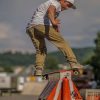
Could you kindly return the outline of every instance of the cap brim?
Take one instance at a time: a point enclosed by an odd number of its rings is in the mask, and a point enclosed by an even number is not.
[[[76,6],[70,2],[68,0],[67,3],[68,1],[71,5],[71,8],[74,9],[76,9]]]
[[[75,5],[71,5],[73,6],[70,8],[75,9],[76,9],[76,6]]]

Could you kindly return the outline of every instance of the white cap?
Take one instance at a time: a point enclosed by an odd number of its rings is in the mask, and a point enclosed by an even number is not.
[[[72,4],[74,4],[74,0],[65,0],[71,3]]]
[[[72,0],[65,0],[71,3],[72,4],[72,8],[75,9],[76,9],[76,5],[75,7],[74,2],[76,1]]]

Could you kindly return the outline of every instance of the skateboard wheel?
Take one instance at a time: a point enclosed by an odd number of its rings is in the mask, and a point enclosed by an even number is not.
[[[74,75],[79,75],[79,71],[74,71]]]

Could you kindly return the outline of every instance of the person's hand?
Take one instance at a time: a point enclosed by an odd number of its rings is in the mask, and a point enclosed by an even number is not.
[[[56,18],[52,24],[55,26],[59,26],[57,25],[60,24],[60,20]]]
[[[59,25],[58,27],[57,25],[52,27],[58,32],[60,32],[59,29]]]

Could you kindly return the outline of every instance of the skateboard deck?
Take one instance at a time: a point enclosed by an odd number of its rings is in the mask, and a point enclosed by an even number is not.
[[[50,79],[48,78],[53,79],[55,79],[56,76],[56,80],[58,78],[59,80],[60,76],[60,73],[67,72],[65,71],[69,72],[67,71],[71,72],[72,76],[78,76],[79,74],[79,72],[77,68],[69,68],[71,69],[64,70],[60,70],[52,72],[46,73],[42,75],[44,79]]]

